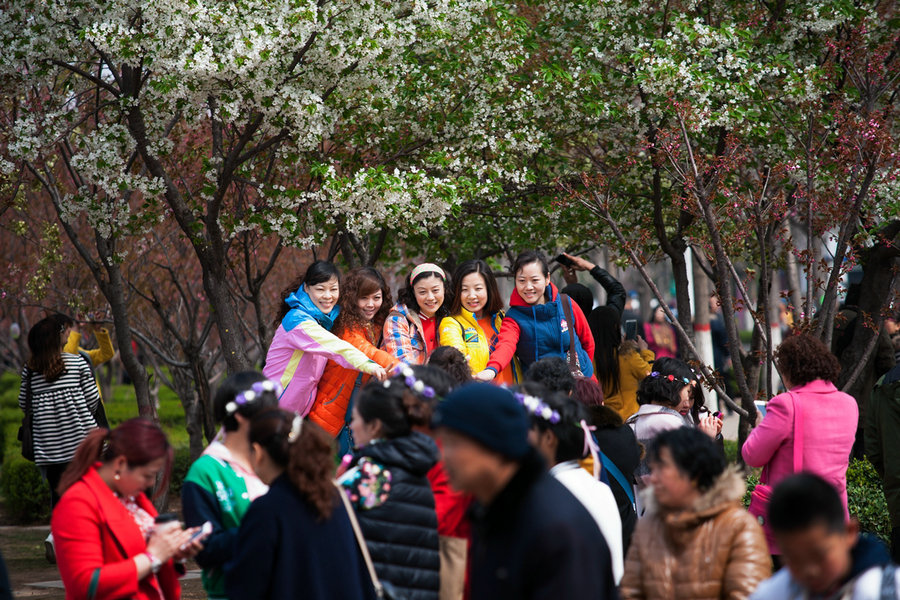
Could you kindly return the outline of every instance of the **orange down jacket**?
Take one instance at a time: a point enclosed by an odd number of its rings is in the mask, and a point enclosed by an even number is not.
[[[692,508],[681,512],[666,511],[657,506],[650,487],[646,492],[647,512],[639,521],[626,559],[625,570],[620,589],[622,600],[744,600],[754,592],[757,585],[771,575],[771,560],[762,530],[755,519],[740,503],[746,484],[734,468],[728,468],[711,488],[700,497]]]
[[[354,369],[345,368],[333,361],[329,360],[319,381],[316,398],[308,417],[335,438],[345,424],[345,416],[357,379],[361,378],[360,385],[364,385],[369,380],[370,376]],[[389,353],[378,348],[375,330],[370,328],[359,328],[342,332],[339,337],[354,346],[379,365],[389,370],[400,361]]]

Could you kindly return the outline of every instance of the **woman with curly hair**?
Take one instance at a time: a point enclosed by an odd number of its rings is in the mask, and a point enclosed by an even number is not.
[[[234,546],[235,558],[226,565],[226,589],[229,600],[257,600],[290,598],[368,600],[376,597],[367,569],[359,551],[349,516],[332,481],[333,465],[333,447],[330,437],[317,426],[288,411],[273,408],[259,413],[252,419],[249,434],[253,467],[260,479],[269,486],[269,491],[252,503],[243,520]]]
[[[388,370],[400,361],[379,347],[383,325],[391,308],[392,302],[391,291],[381,274],[372,267],[353,268],[344,278],[340,298],[340,312],[335,322],[333,333],[356,348],[380,366]],[[354,446],[349,427],[353,392],[365,384],[371,376],[329,360],[319,382],[315,401],[308,418],[338,440],[339,455],[343,456]]]
[[[772,488],[795,471],[795,457],[799,462],[796,469],[817,474],[834,486],[840,494],[848,519],[846,473],[858,423],[858,405],[853,397],[838,390],[834,384],[840,372],[840,363],[823,342],[807,334],[789,336],[776,350],[775,359],[787,391],[774,397],[767,403],[766,414],[751,433],[742,449],[742,455],[748,466],[763,467],[759,480]],[[764,514],[762,519],[771,554],[779,557],[780,553]],[[794,457],[794,447],[800,445],[798,456]]]

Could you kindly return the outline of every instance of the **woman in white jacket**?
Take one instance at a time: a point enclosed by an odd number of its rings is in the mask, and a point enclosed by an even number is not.
[[[613,575],[617,585],[623,576],[624,568],[622,525],[617,503],[610,487],[598,479],[600,462],[597,447],[589,428],[587,410],[576,399],[561,393],[545,394],[543,399],[523,392],[515,395],[531,415],[530,442],[546,460],[552,475],[570,491],[584,506],[594,519],[610,550]],[[579,464],[580,459],[584,458],[589,452],[593,455],[595,471],[592,475]],[[528,386],[529,392],[534,389]]]

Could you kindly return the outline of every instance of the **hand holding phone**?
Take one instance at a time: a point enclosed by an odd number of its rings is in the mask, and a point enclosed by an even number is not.
[[[181,545],[180,550],[184,551],[189,547],[196,542],[202,542],[213,532],[213,526],[210,521],[206,521],[203,525],[196,529],[196,530],[191,536],[188,541]]]
[[[575,263],[570,258],[563,254],[559,254],[561,255],[556,256],[554,260],[563,266],[567,268],[575,268]]]

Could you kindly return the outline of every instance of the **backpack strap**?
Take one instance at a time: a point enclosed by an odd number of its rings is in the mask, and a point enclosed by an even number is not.
[[[633,486],[629,484],[621,471],[611,460],[608,456],[601,452],[600,456],[603,467],[612,475],[616,482],[621,486],[632,505],[634,505],[635,501]]]
[[[897,600],[896,567],[892,562],[883,567],[881,586],[880,600]]]

